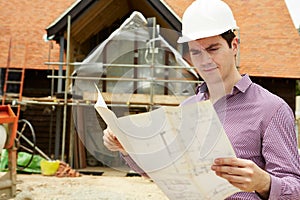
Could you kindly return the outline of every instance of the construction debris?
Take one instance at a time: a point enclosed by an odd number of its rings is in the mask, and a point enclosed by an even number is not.
[[[66,163],[62,161],[60,161],[59,166],[55,174],[56,177],[80,177],[81,175],[80,173],[70,167],[69,164]]]

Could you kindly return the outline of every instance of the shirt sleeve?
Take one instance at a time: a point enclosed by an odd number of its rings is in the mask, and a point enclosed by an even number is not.
[[[142,176],[147,177],[149,177],[147,173],[139,167],[133,159],[128,155],[124,156],[126,155],[121,154],[121,156],[125,161],[128,166],[134,171]]]
[[[275,114],[271,119],[265,132],[263,136],[262,153],[266,162],[265,169],[271,176],[271,186],[269,198],[271,200],[276,199],[300,199],[300,160],[298,151],[297,140],[295,129],[294,116],[291,110],[288,105],[284,104],[279,108]]]

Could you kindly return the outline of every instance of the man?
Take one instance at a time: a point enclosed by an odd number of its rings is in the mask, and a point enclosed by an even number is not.
[[[293,113],[288,105],[280,98],[252,82],[248,75],[240,75],[236,66],[236,58],[238,51],[239,39],[235,37],[234,30],[238,28],[231,11],[227,4],[220,0],[197,0],[188,7],[183,16],[182,23],[182,35],[177,42],[182,43],[188,43],[191,60],[198,72],[205,82],[198,87],[197,94],[184,101],[182,105],[204,100],[211,100],[228,137],[235,151],[237,158],[216,158],[211,168],[219,176],[223,178],[242,191],[227,198],[230,199],[300,199],[300,161],[298,152]],[[110,130],[106,129],[103,137],[105,146],[112,151],[120,151],[131,168],[142,174],[146,175],[131,159]]]

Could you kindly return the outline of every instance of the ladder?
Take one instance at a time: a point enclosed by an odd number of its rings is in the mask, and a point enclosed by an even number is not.
[[[26,44],[25,60],[24,58],[25,62],[21,68],[12,68],[10,67],[11,57],[11,52],[12,42],[10,38],[8,55],[7,64],[3,89],[2,101],[2,105],[6,105],[6,101],[10,100],[13,105],[16,102],[12,101],[17,99],[20,102],[22,99],[23,87],[25,72],[25,66],[26,60],[27,54],[26,56],[27,50],[27,46]],[[17,106],[17,111],[16,116],[19,116],[20,112],[20,105]]]

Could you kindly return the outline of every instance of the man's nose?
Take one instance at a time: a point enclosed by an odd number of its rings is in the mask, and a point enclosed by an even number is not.
[[[205,50],[204,50],[201,55],[201,59],[199,60],[201,60],[201,64],[204,65],[210,64],[214,61],[213,60],[210,54]]]

